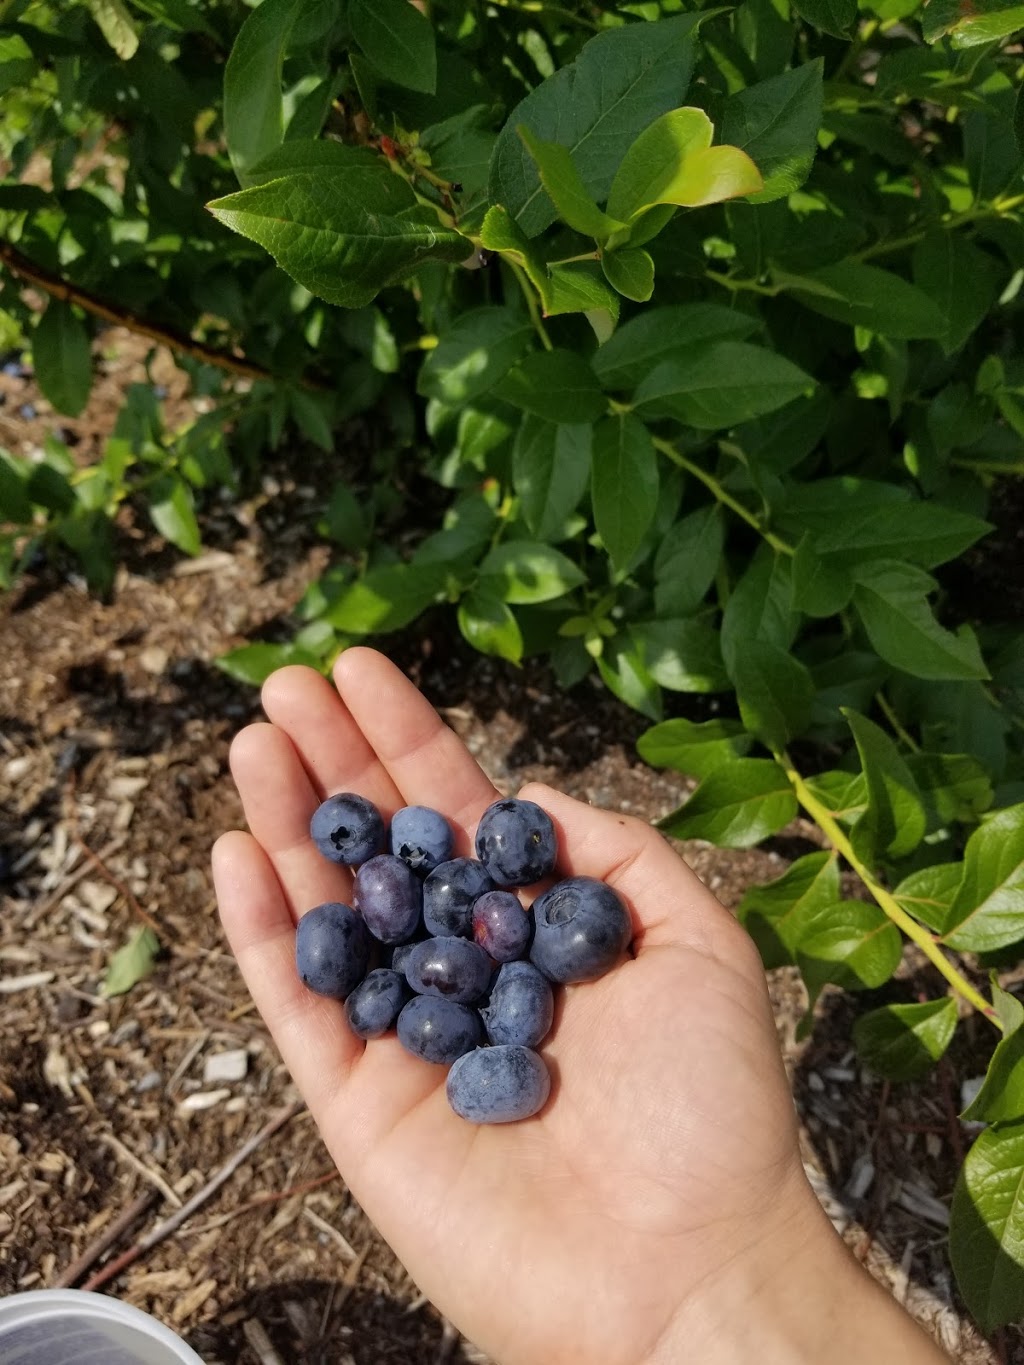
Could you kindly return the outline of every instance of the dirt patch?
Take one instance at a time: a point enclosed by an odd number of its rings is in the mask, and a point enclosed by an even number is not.
[[[257,697],[215,669],[215,656],[253,634],[273,635],[325,560],[313,530],[323,489],[281,467],[234,510],[214,511],[204,528],[207,554],[185,563],[131,520],[132,552],[106,604],[54,570],[29,578],[0,605],[0,802],[0,972],[11,989],[4,998],[5,1053],[0,1069],[0,1293],[47,1285],[148,1185],[161,1190],[143,1228],[189,1197],[294,1091],[220,937],[207,866],[215,834],[242,821],[225,764],[230,736],[258,711]],[[261,1148],[182,1230],[123,1273],[109,1289],[170,1323],[208,1360],[257,1365],[262,1334],[286,1361],[350,1362],[480,1360],[425,1300],[331,1170],[310,1120],[300,1115]],[[793,971],[770,975],[778,1028],[802,1119],[805,1162],[823,1204],[851,1247],[960,1361],[973,1365],[998,1359],[967,1320],[951,1283],[942,1225],[963,1147],[971,1140],[955,1117],[962,1080],[981,1072],[990,1040],[968,1020],[937,1085],[890,1088],[859,1070],[849,1043],[852,1020],[869,1001],[828,993],[809,1043],[793,1041],[806,1001]],[[679,803],[686,785],[639,762],[634,742],[646,723],[589,681],[566,696],[543,668],[515,669],[474,655],[452,637],[450,619],[440,614],[388,646],[503,789],[542,779],[585,799],[655,820]],[[816,833],[798,821],[767,849],[730,853],[696,843],[683,849],[691,866],[731,906],[751,882],[777,875]],[[158,923],[165,950],[152,976],[122,1000],[106,1001],[98,991],[109,957],[137,924],[140,910]],[[245,1053],[245,1077],[215,1085],[203,1079],[209,1058],[226,1050]],[[938,987],[909,953],[893,991],[906,1000]],[[1024,1336],[1005,1333],[1004,1359],[1024,1360]]]

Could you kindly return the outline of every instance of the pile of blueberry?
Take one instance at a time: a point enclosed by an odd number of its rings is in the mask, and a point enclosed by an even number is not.
[[[550,1030],[553,1017],[553,984],[593,980],[613,966],[631,941],[628,910],[612,887],[589,877],[572,877],[555,883],[525,909],[512,888],[530,887],[553,874],[558,845],[550,816],[534,802],[512,799],[497,801],[484,812],[476,832],[476,858],[453,857],[453,834],[444,816],[424,806],[405,806],[393,816],[388,830],[376,806],[356,793],[342,793],[324,800],[311,819],[311,835],[319,851],[332,862],[355,869],[352,904],[324,903],[301,916],[296,937],[296,964],[301,979],[313,992],[344,1001],[350,1027],[362,1039],[377,1039],[394,1027],[406,1050],[431,1063],[450,1065],[446,1094],[455,1113],[474,1123],[498,1123],[527,1118],[539,1111],[548,1098],[551,1076],[535,1050]]]

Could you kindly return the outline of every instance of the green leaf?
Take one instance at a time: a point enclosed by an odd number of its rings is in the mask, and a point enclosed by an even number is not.
[[[139,45],[139,36],[133,21],[122,0],[88,0],[88,7],[108,44],[123,61],[129,61],[135,54]]]
[[[657,205],[697,207],[760,191],[763,186],[762,175],[746,153],[733,146],[711,146],[713,127],[705,112],[699,108],[683,107],[668,112],[645,129],[626,153],[611,188],[607,207],[613,216],[636,221]]]
[[[507,307],[481,307],[462,314],[442,335],[436,348],[429,352],[420,371],[417,387],[422,395],[455,405],[465,403],[492,388],[529,349],[533,335],[529,321]]]
[[[35,74],[37,66],[31,49],[19,34],[0,34],[0,94],[30,81]],[[29,192],[33,198],[40,197],[46,202],[48,198],[40,188],[33,186],[4,186],[4,193],[7,197],[12,190]],[[3,208],[13,207],[8,202],[0,201]]]
[[[555,142],[546,142],[535,136],[526,125],[519,125],[517,131],[536,164],[542,185],[550,197],[562,220],[575,231],[601,241],[626,226],[602,211],[588,193],[567,147]]]
[[[384,79],[404,87],[429,94],[435,93],[437,78],[437,63],[434,31],[429,19],[408,0],[350,0],[348,14],[353,36],[366,57]]]
[[[669,690],[693,693],[707,693],[727,690],[730,682],[722,661],[719,633],[705,616],[638,622],[630,627],[648,671],[659,685]]]
[[[910,339],[940,338],[947,325],[937,304],[923,291],[892,272],[852,260],[846,260],[797,275],[776,271],[775,278],[795,295],[802,304],[825,317],[895,338]]]
[[[730,675],[736,691],[741,716],[746,729],[774,753],[781,752],[791,739],[806,730],[814,697],[814,683],[806,667],[785,650],[766,640],[750,640],[736,655],[730,667]]]
[[[892,740],[879,726],[851,709],[845,709],[845,714],[856,744],[867,783],[868,809],[857,822],[853,831],[853,844],[859,855],[870,865],[887,858],[897,859],[906,856],[919,844],[926,831],[926,815],[921,795],[913,776]]]
[[[239,30],[225,68],[224,81],[224,129],[232,164],[241,184],[248,184],[247,173],[258,160],[282,142],[284,134],[284,120],[282,90],[282,66],[293,28],[303,8],[303,0],[264,0],[259,8],[251,12]]]
[[[160,948],[159,940],[151,928],[145,925],[138,925],[132,932],[127,942],[112,955],[100,991],[104,999],[126,994],[135,985],[150,975]]]
[[[952,1039],[958,1019],[956,1003],[951,997],[914,1004],[893,1004],[868,1012],[854,1022],[852,1036],[859,1055],[868,1067],[878,1075],[891,1081],[907,1081],[922,1078],[945,1053]]]
[[[1024,7],[1014,0],[973,0],[968,8],[961,0],[931,0],[924,10],[922,25],[925,40],[931,44],[948,33],[954,49],[962,49],[996,41],[1024,27]]]
[[[415,561],[370,569],[359,579],[345,588],[323,617],[330,625],[347,634],[360,635],[397,630],[409,624],[433,603],[445,583],[446,566]]]
[[[659,485],[657,455],[646,427],[632,413],[620,413],[602,420],[593,430],[591,489],[595,523],[605,549],[616,569],[625,570],[650,527],[657,506]]]
[[[759,318],[720,305],[696,303],[658,307],[643,311],[620,327],[597,351],[591,364],[606,389],[625,389],[634,387],[659,362],[676,356],[692,347],[703,347],[710,342],[727,339],[742,340],[760,328]]]
[[[56,298],[51,298],[42,317],[34,330],[32,340],[33,363],[37,382],[45,396],[57,411],[73,417],[79,415],[88,401],[92,380],[89,333],[70,305]]]
[[[798,965],[813,1004],[825,983],[832,983],[852,991],[879,987],[890,979],[901,961],[903,941],[896,927],[875,904],[863,901],[839,901],[829,905],[817,907],[803,918],[796,955]]]
[[[804,535],[798,544],[792,565],[793,607],[813,617],[827,617],[835,615],[844,610],[852,597],[854,586],[853,578],[842,561],[818,554],[812,535]]]
[[[500,598],[481,589],[472,591],[460,601],[457,614],[460,631],[466,640],[481,653],[506,659],[519,664],[523,651],[523,641],[519,625],[510,608]]]
[[[176,475],[169,474],[160,477],[152,486],[150,493],[150,516],[156,529],[169,541],[188,555],[197,556],[201,549],[200,533],[195,514],[192,492],[185,480]]]
[[[784,827],[797,814],[797,802],[783,768],[771,760],[745,758],[716,769],[700,785],[684,806],[659,822],[658,828],[679,839],[704,839],[724,847],[749,848]]]
[[[955,558],[992,529],[988,522],[943,504],[915,499],[905,489],[869,480],[823,478],[806,485],[793,485],[776,511],[776,522],[783,533],[809,532],[807,548],[827,561],[825,567],[852,569],[870,559],[904,559],[928,569]]]
[[[687,616],[699,607],[713,582],[721,560],[725,533],[724,521],[720,505],[712,502],[676,522],[667,531],[657,550],[654,563],[654,598],[658,616]]]
[[[513,109],[495,144],[490,173],[490,202],[503,204],[529,237],[535,237],[556,219],[556,209],[541,183],[539,171],[517,131],[523,124],[540,140],[557,142],[569,150],[586,193],[598,204],[606,199],[619,162],[638,135],[657,117],[680,104],[688,86],[694,63],[696,29],[708,12],[611,28],[587,42],[576,59],[548,78]]]
[[[950,1222],[950,1255],[958,1286],[970,1312],[986,1334],[1024,1316],[1024,1123],[1019,1122],[982,1131],[969,1151],[959,1175],[953,1197]]]
[[[822,851],[806,855],[794,861],[782,876],[768,883],[748,888],[735,913],[753,939],[767,970],[796,962],[795,956],[804,921],[819,908],[838,902],[841,892],[836,854]]]
[[[46,463],[36,465],[32,468],[27,480],[26,487],[30,501],[34,504],[56,513],[68,513],[72,511],[76,500],[74,491],[63,472]]]
[[[548,541],[558,537],[567,519],[577,506],[590,478],[593,427],[586,424],[555,424],[527,414],[517,431],[513,452],[513,482],[527,526],[538,539]]]
[[[710,147],[715,133],[711,121],[703,110],[695,107],[681,107],[667,112],[644,129],[624,155],[611,187],[608,202],[609,213],[622,221],[636,217],[655,204],[682,202],[663,193],[680,179],[687,158]]]
[[[908,755],[907,765],[920,789],[929,818],[929,829],[942,828],[953,822],[973,823],[992,804],[993,792],[991,778],[977,759],[967,754],[942,754],[923,752]]]
[[[601,265],[605,277],[617,292],[634,301],[645,302],[651,298],[654,286],[654,262],[647,252],[638,248],[626,248],[615,251],[602,252]]]
[[[921,869],[907,877],[895,887],[893,894],[898,902],[907,912],[937,933],[944,932],[952,904],[963,878],[963,863],[958,862],[937,864]]]
[[[915,283],[939,306],[945,324],[938,338],[946,354],[951,355],[960,349],[985,318],[998,291],[998,270],[992,257],[961,236],[934,226],[913,251],[913,272]]]
[[[383,287],[399,280],[430,260],[459,261],[470,255],[470,244],[459,234],[441,226],[435,212],[416,204],[411,188],[381,163],[376,179],[365,173],[355,185],[324,170],[286,176],[214,201],[206,207],[231,229],[265,247],[287,273],[321,299],[346,307],[360,307],[370,302]],[[266,0],[256,16],[272,1]]]
[[[857,0],[794,0],[793,7],[797,14],[815,27],[835,37],[844,38],[849,36],[857,17]]]
[[[315,654],[298,647],[293,643],[274,643],[258,642],[243,646],[219,656],[214,661],[216,666],[229,676],[238,681],[258,687],[276,670],[287,665],[300,664],[315,668],[319,667],[320,660]]]
[[[328,453],[333,452],[335,446],[332,424],[328,410],[331,403],[331,395],[315,394],[304,389],[293,388],[288,391],[288,405],[291,416],[302,435]]]
[[[1003,1029],[1003,1036],[994,1050],[981,1088],[962,1116],[965,1120],[995,1123],[1020,1119],[1024,1112],[1024,1007],[1017,998],[993,983],[992,992],[993,1004]]]
[[[770,547],[763,545],[755,554],[733,589],[723,613],[721,634],[722,652],[727,667],[732,671],[738,658],[751,640],[764,640],[786,650],[792,643],[797,629],[797,619],[791,608],[792,597],[790,567],[783,556],[774,554]]]
[[[482,590],[494,592],[502,601],[514,604],[540,603],[561,597],[585,581],[582,571],[564,555],[551,546],[540,542],[510,541],[498,545],[489,552],[479,566]]]
[[[830,770],[804,779],[814,797],[823,804],[830,815],[842,823],[851,824],[868,808],[867,784],[862,772],[849,772],[841,770]]]
[[[607,641],[603,651],[596,661],[598,670],[606,686],[623,702],[652,720],[659,721],[662,714],[660,693],[656,682],[648,672],[635,643],[629,636],[621,635]]]
[[[318,531],[345,549],[355,550],[366,548],[372,532],[372,522],[366,510],[347,486],[340,482],[335,484],[324,512],[324,518],[318,527]]]
[[[635,405],[657,415],[665,413],[698,430],[713,430],[732,426],[777,409],[813,386],[813,379],[778,353],[742,342],[720,341],[701,349],[691,349],[657,365],[640,383],[635,394]]]
[[[750,196],[752,204],[767,203],[796,191],[806,179],[814,159],[823,106],[823,60],[817,58],[738,92],[725,102],[720,130],[721,141],[737,146],[749,155],[757,166],[764,180],[763,190]]]
[[[549,351],[536,351],[531,353],[505,376],[496,389],[496,396],[528,412],[552,422],[587,423],[597,421],[606,411],[606,402],[595,374],[585,359],[576,352],[557,348]]]
[[[752,742],[740,723],[727,719],[714,719],[699,723],[675,717],[649,729],[637,741],[638,752],[645,761],[655,767],[668,767],[690,776],[705,777],[717,768],[745,754]]]
[[[981,952],[993,951],[1024,939],[1024,803],[1001,810],[988,818],[968,838],[964,856],[963,879],[951,906],[944,927],[944,942],[954,949]]]
[[[893,560],[876,560],[854,570],[856,582],[853,600],[872,645],[884,660],[914,676],[933,680],[950,679],[985,679],[988,674],[973,634],[965,626],[955,635],[938,624],[927,601],[927,596],[935,587],[935,581],[917,567]]]
[[[27,524],[32,521],[32,506],[28,491],[25,465],[16,462],[4,452],[0,450],[0,522]]]

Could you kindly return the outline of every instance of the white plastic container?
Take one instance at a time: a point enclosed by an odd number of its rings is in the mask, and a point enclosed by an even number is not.
[[[168,1328],[145,1312],[106,1295],[76,1290],[56,1289],[25,1292],[0,1299],[0,1365],[203,1365],[202,1359]]]

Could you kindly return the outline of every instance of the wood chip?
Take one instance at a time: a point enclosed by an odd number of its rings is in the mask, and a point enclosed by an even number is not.
[[[245,1078],[248,1068],[248,1054],[246,1049],[242,1048],[209,1055],[205,1060],[203,1075],[204,1084],[216,1086],[239,1081]]]
[[[242,1331],[247,1343],[260,1365],[286,1365],[274,1348],[263,1326],[257,1321],[253,1319],[247,1319],[242,1325]]]
[[[187,1114],[202,1111],[214,1107],[230,1097],[232,1093],[227,1088],[221,1088],[213,1091],[198,1092],[185,1097],[178,1105],[178,1113]]]
[[[919,1187],[905,1182],[896,1197],[896,1202],[901,1208],[922,1220],[944,1228],[949,1226],[949,1209],[935,1197]]]
[[[338,1229],[317,1214],[310,1207],[305,1207],[302,1215],[321,1232],[335,1242],[342,1254],[345,1260],[351,1263],[357,1260],[359,1255]]]
[[[11,994],[49,984],[55,979],[55,973],[51,971],[42,971],[17,977],[8,977],[0,979],[0,994]]]
[[[177,1324],[182,1323],[195,1314],[216,1290],[217,1282],[214,1278],[208,1278],[178,1299],[171,1311],[172,1320]]]

